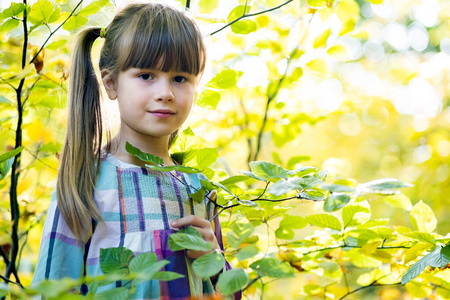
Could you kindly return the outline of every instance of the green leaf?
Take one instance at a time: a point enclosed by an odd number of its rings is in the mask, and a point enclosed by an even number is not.
[[[435,216],[431,208],[420,200],[411,210],[410,215],[411,222],[414,228],[419,231],[431,233],[436,229],[437,221]]]
[[[227,22],[229,23],[243,16],[248,13],[249,13],[250,9],[250,6],[248,5],[238,5],[230,12],[227,18]]]
[[[198,145],[199,144],[198,139],[195,134],[189,126],[179,134],[177,136],[171,148],[172,153],[172,157],[179,163],[185,165],[195,157],[197,153]]]
[[[130,263],[129,264],[129,268],[130,272],[137,272],[145,270],[145,269],[150,267],[157,262],[157,257],[155,253],[151,252],[147,253],[142,253],[135,257],[131,259]]]
[[[89,20],[85,17],[81,15],[73,15],[73,16],[69,18],[67,22],[63,25],[63,29],[69,31],[75,30],[85,25],[88,21]]]
[[[248,276],[246,272],[241,268],[236,268],[229,270],[220,274],[218,279],[218,283],[217,283],[221,293],[224,295],[230,295],[242,289],[248,282]]]
[[[0,26],[0,31],[3,32],[8,32],[15,28],[19,26],[19,20],[17,19],[10,19],[6,21]]]
[[[94,14],[104,7],[110,3],[109,0],[99,0],[93,2],[81,10],[78,14],[83,16],[87,17]]]
[[[234,248],[238,248],[241,243],[249,236],[254,232],[254,228],[252,224],[248,223],[234,223],[231,227],[232,232],[230,230],[227,234],[227,240],[230,246]]]
[[[412,205],[410,200],[406,195],[402,194],[394,194],[396,195],[391,195],[383,197],[382,201],[387,203],[392,206],[395,207],[410,211],[412,209]]]
[[[4,154],[0,156],[0,180],[4,179],[12,166],[14,162],[14,157],[20,153],[24,148],[23,146],[20,147],[15,149]]]
[[[152,279],[156,280],[165,281],[170,281],[185,277],[186,276],[175,272],[167,271],[156,272],[152,277]]]
[[[313,226],[317,226],[323,228],[328,228],[333,229],[339,231],[341,230],[341,225],[338,219],[335,217],[331,215],[327,214],[314,214],[316,215],[311,215],[306,218],[309,224]]]
[[[351,198],[348,194],[332,194],[327,197],[327,198],[324,204],[324,211],[328,212],[332,212],[337,210],[343,207],[349,202]]]
[[[267,191],[268,193],[276,196],[280,196],[289,192],[294,191],[298,189],[303,189],[308,187],[303,184],[303,182],[301,179],[295,178],[296,179],[284,180],[280,180],[270,186],[269,187]]]
[[[158,165],[163,165],[164,163],[163,159],[159,157],[152,154],[142,152],[141,150],[131,145],[130,143],[126,142],[126,144],[125,148],[128,153],[138,158],[142,161],[153,164]]]
[[[307,4],[312,8],[318,9],[327,8],[329,2],[330,4],[331,0],[307,0]]]
[[[11,103],[11,101],[10,101],[5,97],[1,95],[0,96],[0,103],[12,104]]]
[[[315,48],[315,49],[326,45],[326,43],[331,33],[331,29],[329,28],[320,34],[316,37],[313,44],[313,48]],[[310,2],[309,0],[308,2]]]
[[[119,247],[115,248],[100,248],[100,265],[102,272],[106,274],[111,273],[115,273],[128,274],[129,270],[128,266],[134,255],[132,251],[123,247]]]
[[[406,236],[416,240],[436,246],[436,242],[434,237],[429,233],[423,232],[411,232],[403,235]]]
[[[236,257],[239,261],[243,261],[252,257],[253,257],[258,254],[260,250],[259,249],[257,246],[253,245],[249,245],[238,250],[237,254],[236,252]]]
[[[303,69],[300,67],[298,67],[293,70],[295,71],[293,71],[291,76],[293,81],[295,81],[299,79],[301,76],[302,78],[303,73]],[[289,168],[289,164],[288,162],[288,166]],[[310,157],[305,157],[308,158]],[[305,160],[304,158],[303,160]]]
[[[285,216],[280,222],[279,227],[289,228],[296,229],[301,229],[305,227],[308,223],[306,219],[302,217],[298,216]]]
[[[348,186],[336,184],[324,184],[320,186],[321,189],[334,193],[334,192],[343,193],[348,193],[353,192],[356,190],[353,188]]]
[[[225,262],[223,255],[219,253],[215,252],[211,252],[200,257],[195,260],[192,265],[194,272],[199,276],[203,278],[208,278],[222,271],[224,266]]]
[[[270,257],[266,257],[251,264],[250,267],[254,270],[261,276],[267,276],[277,278],[282,278],[293,277],[294,273],[292,268],[290,265],[275,258]]]
[[[57,21],[59,18],[61,14],[61,7],[59,6],[57,6],[55,10],[53,12],[48,21],[48,23],[52,23]]]
[[[295,236],[295,235],[294,231],[290,228],[283,227],[279,227],[275,232],[275,234],[277,238],[282,239],[289,240],[294,238]]]
[[[248,176],[236,175],[229,177],[224,180],[220,181],[219,183],[225,186],[230,184],[234,184],[236,183],[245,181],[249,179]]]
[[[238,199],[236,202],[241,205],[251,207],[257,207],[259,206],[257,202],[248,200],[242,200]]]
[[[305,190],[301,192],[296,196],[302,199],[306,199],[316,201],[321,201],[326,199],[326,198],[325,194],[320,191],[316,190]]]
[[[168,242],[170,250],[175,252],[176,251],[187,249],[197,251],[209,251],[213,249],[212,244],[205,241],[200,237],[180,232],[170,235]]]
[[[21,3],[12,2],[9,8],[5,9],[0,15],[0,20],[8,18],[15,16],[16,17],[22,12],[25,10],[26,6],[25,4]]]
[[[52,2],[48,0],[40,0],[35,3],[34,3],[28,16],[31,23],[36,24],[44,22],[46,23],[50,23],[50,20],[54,11],[54,6]]]
[[[362,202],[357,203],[359,204],[349,205],[344,207],[342,212],[342,216],[344,225],[344,229],[350,226],[355,226],[361,224],[363,224],[369,220],[371,215],[370,207],[368,203]]]
[[[93,298],[95,300],[126,300],[128,297],[130,290],[129,288],[125,287],[119,287],[113,289],[107,290],[100,293],[96,293]]]
[[[206,109],[213,110],[215,110],[220,100],[221,96],[221,94],[217,91],[213,89],[206,87],[199,96],[197,100],[197,105]]]
[[[41,147],[40,147],[39,151],[42,152],[52,153],[53,154],[61,152],[62,146],[60,143],[51,141],[53,142],[51,142],[45,144]]]
[[[396,190],[402,188],[408,187],[412,187],[413,185],[406,183],[394,178],[383,178],[385,179],[380,179],[368,182],[361,185],[361,187],[370,192],[381,193],[393,193],[395,189]]]
[[[179,171],[179,172],[192,174],[201,173],[202,171],[196,168],[186,166],[182,165],[164,166],[146,165],[147,168],[157,171],[164,172]]]
[[[256,176],[261,177],[267,179],[287,179],[288,175],[286,170],[280,166],[269,162],[255,161],[253,161],[249,163],[249,165],[251,170]]]
[[[201,238],[202,238],[202,236],[199,231],[194,228],[190,226],[188,226],[183,229],[179,230],[178,233],[181,233],[195,236]]]
[[[232,31],[237,34],[244,34],[242,35],[248,34],[252,32],[256,31],[257,27],[257,23],[251,20],[245,19],[246,20],[241,20],[234,23],[230,26]]]
[[[37,285],[32,288],[33,291],[45,296],[45,298],[56,298],[61,296],[66,293],[67,293],[78,285],[77,281],[73,279],[69,278],[63,278],[59,280],[46,280],[41,282]]]
[[[133,285],[136,285],[149,280],[154,280],[157,275],[161,269],[165,266],[170,263],[168,260],[163,260],[155,262],[151,264],[142,260],[144,263],[148,263],[143,268],[139,269],[139,267],[136,262],[136,264],[133,268],[137,271],[131,274],[132,275],[136,275],[136,278],[133,279]],[[139,262],[140,260],[136,261]]]
[[[208,167],[216,161],[218,157],[218,152],[217,148],[201,148],[197,153],[196,159],[197,161],[197,165],[204,168]]]
[[[190,194],[190,196],[196,203],[200,203],[204,200],[206,192],[206,189],[203,187],[194,193]]]
[[[22,146],[15,149],[1,155],[0,158],[0,163],[2,163],[14,157],[20,153],[24,148],[24,146]]]
[[[232,69],[225,69],[220,72],[213,77],[209,84],[210,85],[216,88],[221,89],[228,89],[236,86],[238,78],[238,75],[236,71]]]
[[[217,8],[219,4],[219,0],[200,0],[199,3],[200,13],[205,14],[209,14]]]
[[[63,46],[67,44],[69,42],[65,39],[59,39],[47,45],[45,48],[51,50],[56,50]]]
[[[265,182],[268,181],[264,178],[256,175],[252,172],[247,171],[243,170],[240,170],[239,172],[251,178],[255,179],[259,181],[263,181]]]
[[[436,247],[436,249],[425,256],[418,261],[405,272],[401,279],[402,285],[407,283],[422,273],[422,271],[429,266],[433,267],[442,268],[446,266],[450,261],[450,244],[444,247],[440,246]]]

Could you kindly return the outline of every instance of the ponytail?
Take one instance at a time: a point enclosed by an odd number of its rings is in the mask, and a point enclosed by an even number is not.
[[[92,219],[98,221],[102,219],[94,200],[94,189],[100,163],[102,140],[102,121],[101,104],[99,83],[95,74],[91,57],[91,51],[93,43],[100,35],[100,28],[89,28],[82,31],[77,38],[75,49],[71,60],[68,102],[68,111],[66,135],[59,163],[57,189],[58,206],[63,218],[78,240],[83,240],[84,235],[91,230]]]

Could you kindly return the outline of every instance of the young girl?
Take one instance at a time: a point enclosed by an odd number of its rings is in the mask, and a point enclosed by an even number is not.
[[[163,158],[165,166],[177,164],[169,155],[169,148],[178,130],[190,113],[199,80],[205,67],[205,47],[200,32],[192,20],[181,11],[159,4],[146,3],[130,5],[117,14],[109,26],[105,28],[89,28],[80,33],[72,58],[66,138],[60,160],[57,186],[46,219],[37,266],[33,282],[64,277],[80,278],[87,275],[94,276],[102,274],[99,261],[100,248],[125,247],[137,254],[145,252],[155,252],[160,260],[169,257],[171,262],[165,269],[185,274],[184,278],[168,282],[149,281],[139,284],[130,299],[182,299],[214,291],[210,282],[196,276],[191,269],[191,262],[205,253],[190,251],[178,251],[173,256],[166,242],[170,234],[186,226],[192,226],[200,232],[205,241],[212,243],[216,251],[221,249],[220,229],[216,219],[214,228],[207,219],[211,216],[211,203],[206,200],[199,204],[194,204],[189,195],[201,187],[199,179],[202,175],[153,171],[145,167],[141,161],[127,152],[125,148],[126,141],[143,151]],[[118,134],[102,148],[102,120],[99,85],[92,65],[90,53],[93,43],[99,37],[105,37],[99,64],[102,80],[109,98],[118,102],[121,124]],[[121,286],[121,282],[98,288],[97,292]],[[81,293],[87,293],[87,286],[82,286]]]

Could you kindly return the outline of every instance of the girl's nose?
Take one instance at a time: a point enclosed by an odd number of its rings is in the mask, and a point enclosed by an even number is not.
[[[158,101],[173,101],[174,99],[174,95],[172,89],[171,81],[165,78],[160,78],[160,80],[158,80],[158,84],[154,87],[156,88],[155,95],[155,100]]]

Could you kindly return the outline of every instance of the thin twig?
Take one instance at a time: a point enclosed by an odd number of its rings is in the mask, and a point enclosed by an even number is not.
[[[210,34],[211,36],[219,32],[235,23],[244,18],[250,17],[266,13],[280,8],[288,4],[294,0],[289,0],[277,6],[266,10],[251,14],[245,14],[245,9],[244,11],[244,15],[240,17],[225,25],[219,29],[215,31]]]
[[[71,12],[69,16],[53,31],[50,34],[42,45],[38,52],[35,55],[29,62],[30,64],[34,62],[34,61],[40,53],[44,48],[50,39],[72,16],[84,0],[80,0],[79,2]]]
[[[17,285],[23,288],[22,284],[11,280],[7,278],[0,274],[0,279],[6,282],[7,283],[9,283]]]
[[[401,285],[401,282],[389,284],[376,284],[377,280],[376,280],[370,284],[366,286],[361,287],[347,293],[342,297],[338,300],[341,300],[352,294],[364,289],[366,289],[372,287],[377,287],[392,286]]]
[[[12,89],[17,90],[17,88],[12,85],[12,84],[7,81],[7,79],[3,78],[0,74],[0,80],[1,78],[4,82],[5,83],[11,87]]]

